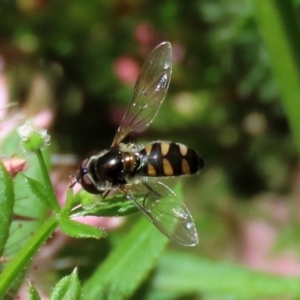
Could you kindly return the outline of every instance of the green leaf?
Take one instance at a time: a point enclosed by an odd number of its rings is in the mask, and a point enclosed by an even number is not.
[[[9,236],[10,228],[12,220],[14,204],[14,196],[13,183],[11,178],[9,174],[0,159],[0,256],[2,256],[4,249],[6,243]]]
[[[138,211],[138,210],[132,201],[127,200],[123,193],[117,193],[112,196],[105,199],[101,198],[101,196],[91,194],[83,190],[74,195],[75,201],[79,201],[82,207],[81,209],[77,210],[76,214],[80,214],[82,216],[86,215],[103,216],[122,216],[126,215],[131,214]]]
[[[67,235],[68,235],[75,238],[94,238],[98,239],[102,237],[106,237],[106,233],[102,229],[90,226],[83,223],[81,223],[71,220],[63,218],[60,218],[59,222],[61,231]]]
[[[300,282],[299,278],[291,278],[254,271],[247,269],[248,268],[226,263],[212,261],[180,252],[170,252],[163,255],[158,264],[158,266],[152,287],[148,290],[152,291],[146,300],[158,299],[158,295],[172,293],[176,292],[177,297],[195,293],[210,297],[216,297],[219,299],[269,299],[276,297],[276,299],[282,299],[282,297],[300,297]]]
[[[85,216],[123,216],[128,215],[134,213],[136,213],[138,210],[132,201],[126,200],[125,200],[123,195],[119,196],[115,196],[109,199],[104,201],[99,202],[101,201],[96,202],[96,200],[93,202],[97,204],[81,207],[78,209],[72,212],[72,217]]]
[[[18,290],[20,285],[23,281],[22,278],[26,274],[25,269],[29,262],[31,262],[33,256],[40,246],[28,242],[42,226],[49,213],[49,209],[43,203],[33,196],[28,185],[25,182],[24,178],[19,174],[14,179],[14,187],[15,199],[18,199],[18,205],[15,205],[14,212],[13,221],[11,225],[10,234],[3,253],[3,256],[9,260],[8,264],[2,265],[3,270],[0,276],[0,299],[7,291],[8,287],[14,290]],[[38,179],[42,178],[41,172],[36,157],[31,157],[27,159],[26,175],[31,178]],[[16,137],[12,143],[10,143],[7,138],[5,143],[1,144],[1,154],[7,146],[10,149],[5,152],[8,158],[15,152],[19,143],[19,138],[15,133],[11,135]],[[49,236],[49,235],[41,242],[43,243]],[[19,218],[15,218],[15,216],[19,216]]]
[[[63,300],[61,299],[67,300],[71,299],[73,300],[80,299],[81,293],[81,285],[78,278],[77,273],[77,269],[75,269],[72,273],[71,275],[65,277],[58,282],[53,291],[50,297],[50,300]]]
[[[23,248],[25,244],[35,231],[42,225],[49,214],[49,208],[41,201],[36,197],[35,197],[30,189],[29,185],[25,182],[24,177],[19,174],[14,179],[14,184],[15,198],[19,200],[17,205],[15,205],[14,213],[20,216],[24,216],[26,221],[18,220],[14,220],[11,231],[15,232],[10,237],[8,241],[7,248],[8,250],[4,253],[11,259],[19,250]],[[39,180],[42,178],[41,172],[39,167],[38,162],[35,157],[30,157],[27,161],[26,176],[32,179]]]
[[[12,259],[7,265],[0,275],[0,300],[5,295],[9,287],[13,284],[17,277],[21,274],[24,269],[31,261],[33,256],[38,250],[45,241],[47,240],[57,227],[58,223],[56,216],[51,216],[44,224],[39,227],[30,240],[26,242],[22,248]]]
[[[106,236],[106,233],[102,230],[98,228],[94,227],[81,223],[71,220],[70,219],[70,214],[72,209],[74,205],[78,203],[78,200],[76,194],[74,197],[72,189],[69,189],[67,195],[66,203],[64,207],[61,210],[61,211],[59,215],[59,219],[60,229],[66,234],[72,237],[79,238],[94,238],[98,239]]]
[[[48,207],[53,210],[55,209],[55,207],[50,199],[51,199],[51,194],[50,196],[51,190],[49,191],[46,186],[42,184],[38,181],[27,176],[23,174],[26,183],[29,187],[32,192],[36,197],[39,200],[43,203]]]
[[[39,300],[41,299],[38,293],[34,287],[31,282],[29,282],[28,297],[29,300]]]
[[[122,241],[99,268],[95,272],[91,278],[87,281],[83,287],[83,299],[103,299],[107,300],[112,299],[128,299],[138,287],[150,271],[155,265],[158,258],[166,246],[168,239],[162,234],[145,218],[142,218],[133,229]]]

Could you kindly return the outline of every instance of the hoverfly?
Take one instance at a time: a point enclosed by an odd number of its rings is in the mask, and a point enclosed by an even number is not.
[[[84,160],[80,164],[76,176],[77,182],[81,184],[84,189],[90,193],[99,194],[104,198],[112,191],[119,190],[165,235],[172,240],[182,245],[191,246],[198,244],[197,230],[191,215],[186,207],[175,193],[158,179],[161,178],[195,174],[204,167],[204,160],[193,150],[182,144],[165,141],[156,141],[143,145],[139,145],[131,143],[127,144],[121,143],[131,132],[140,133],[147,129],[154,119],[166,95],[169,86],[172,70],[172,51],[170,42],[163,42],[155,48],[145,62],[134,87],[130,104],[124,115],[110,148]]]

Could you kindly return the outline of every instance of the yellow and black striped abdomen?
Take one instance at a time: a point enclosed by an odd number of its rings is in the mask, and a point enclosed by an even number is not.
[[[174,176],[189,175],[196,174],[199,170],[203,168],[204,164],[204,160],[193,150],[184,145],[179,143],[167,142],[155,142],[145,146],[139,153],[141,161],[141,165],[137,172],[139,175],[155,177]]]

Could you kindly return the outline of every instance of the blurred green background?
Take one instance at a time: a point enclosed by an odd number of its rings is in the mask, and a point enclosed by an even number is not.
[[[247,234],[248,222],[261,222],[272,228],[278,237],[276,245],[283,247],[294,247],[298,237],[291,228],[298,220],[300,169],[298,154],[280,98],[280,92],[271,72],[269,57],[259,33],[251,0],[196,0],[184,1],[174,0],[90,1],[0,0],[1,23],[0,28],[0,66],[8,80],[10,100],[19,104],[30,117],[49,107],[55,115],[51,129],[56,145],[56,153],[71,153],[83,158],[93,151],[109,147],[122,115],[128,104],[135,79],[144,60],[156,45],[165,40],[172,42],[173,52],[173,73],[169,91],[157,117],[147,132],[137,137],[137,141],[168,140],[184,143],[198,151],[207,163],[200,175],[179,180],[183,185],[184,199],[195,220],[200,236],[200,245],[192,249],[179,249],[184,252],[206,257],[251,265],[246,254],[258,251]],[[91,251],[101,258],[125,231],[121,229],[108,235],[108,242],[103,242]],[[83,251],[79,240],[76,244],[76,251]],[[295,8],[299,9],[299,4],[295,2]],[[250,243],[252,249],[246,249]],[[260,266],[254,262],[254,267]]]

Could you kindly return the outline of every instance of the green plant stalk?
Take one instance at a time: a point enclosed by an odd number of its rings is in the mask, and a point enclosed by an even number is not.
[[[43,176],[45,186],[49,189],[49,196],[52,197],[48,200],[51,201],[52,205],[53,208],[55,213],[59,213],[60,211],[60,207],[57,201],[52,185],[51,181],[49,177],[49,173],[46,166],[41,150],[39,149],[36,153],[39,163]]]
[[[297,10],[294,6],[292,0],[252,0],[252,3],[257,23],[268,53],[274,75],[282,95],[282,101],[299,153],[300,151],[300,31],[298,21]]]
[[[0,276],[0,299],[2,299],[7,291],[14,280],[19,274],[28,264],[34,255],[42,245],[50,236],[58,226],[58,222],[57,217],[53,215],[37,230],[33,236],[27,243],[13,259],[9,263],[3,271]]]

